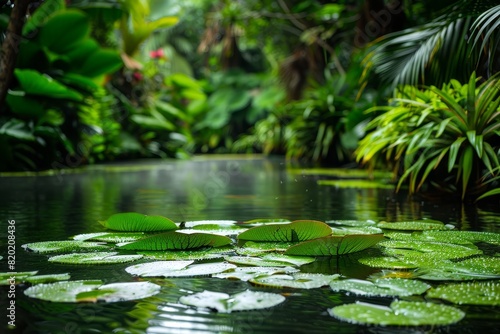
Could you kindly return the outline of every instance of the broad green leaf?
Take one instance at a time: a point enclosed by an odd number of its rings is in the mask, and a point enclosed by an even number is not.
[[[136,232],[145,232],[164,231],[177,229],[177,225],[169,219],[161,216],[149,216],[133,212],[129,213],[118,213],[111,216],[106,221],[99,221],[103,226],[109,229],[121,231]]]
[[[383,233],[382,229],[379,228],[374,226],[362,226],[360,227],[333,227],[332,230],[333,235],[342,235],[361,234],[379,234]]]
[[[219,247],[227,245],[231,243],[231,239],[225,236],[203,233],[190,233],[188,234],[175,231],[171,231],[144,238],[134,242],[124,244],[119,246],[120,249],[131,250],[149,250],[153,251],[170,250],[178,250],[195,249],[205,247]]]
[[[10,108],[13,113],[20,116],[26,116],[37,119],[43,116],[47,108],[38,100],[34,98],[28,96],[23,92],[19,94],[10,90],[6,97],[6,101]]]
[[[29,288],[25,290],[25,294],[30,297],[55,302],[96,302],[100,301],[109,302],[115,302],[140,299],[149,297],[160,292],[160,286],[150,282],[137,282],[102,284],[103,282],[99,280],[82,280],[78,281],[59,282],[48,284],[40,284]]]
[[[245,225],[252,226],[256,226],[268,224],[287,224],[293,222],[287,219],[277,218],[265,218],[263,219],[254,219],[250,220],[240,223],[241,224],[247,226]]]
[[[109,247],[98,242],[88,242],[77,240],[65,240],[63,241],[48,241],[31,243],[22,245],[22,248],[26,249],[26,250],[44,254],[47,253],[58,253],[75,252],[104,251],[110,248]]]
[[[24,282],[26,278],[36,275],[39,271],[31,271],[27,272],[4,272],[0,273],[0,286],[4,285],[17,284]],[[11,278],[15,278],[12,281]]]
[[[203,276],[207,276],[227,271],[228,270],[236,268],[236,266],[232,264],[220,262],[214,263],[190,264],[191,261],[158,261],[156,262],[140,264],[128,267],[125,269],[129,274],[145,277],[182,277]]]
[[[255,285],[259,286],[263,286],[277,288],[281,288],[285,287],[289,288],[308,289],[320,288],[320,287],[329,285],[332,281],[337,279],[341,276],[337,274],[333,275],[329,275],[309,273],[302,273],[293,273],[290,275],[285,275],[281,274],[277,275],[260,276],[250,279],[249,282]]]
[[[411,260],[402,259],[394,257],[372,257],[368,258],[364,258],[358,259],[360,263],[371,267],[378,268],[392,269],[399,270],[410,269],[414,269],[419,268],[417,264],[410,261]]]
[[[98,49],[87,57],[84,62],[79,68],[74,70],[78,73],[86,76],[92,78],[107,74],[112,74],[123,66],[123,62],[118,52],[110,49]]]
[[[236,294],[230,295],[225,293],[208,291],[206,289],[205,291],[182,297],[178,301],[184,304],[201,308],[206,308],[213,309],[220,313],[230,313],[234,311],[241,311],[263,309],[275,306],[285,301],[285,297],[279,294],[257,291],[246,290]]]
[[[100,232],[98,233],[92,233],[80,234],[72,237],[75,240],[92,240],[110,243],[121,243],[135,241],[143,238],[147,236],[144,232],[118,232],[114,233],[110,232]]]
[[[483,305],[496,306],[500,305],[500,282],[497,281],[493,282],[478,282],[464,283],[441,285],[428,291],[426,297],[443,299],[451,302],[457,304]]]
[[[76,264],[88,265],[99,264],[103,264],[122,263],[134,261],[141,259],[143,255],[117,255],[117,252],[96,252],[92,253],[79,253],[60,255],[51,257],[47,260],[53,263]]]
[[[432,242],[426,242],[415,240],[408,241],[400,240],[390,240],[379,243],[379,246],[384,247],[383,252],[389,255],[411,260],[412,262],[419,261],[416,263],[429,261],[434,262],[438,260],[451,259],[456,259],[465,258],[470,256],[482,254],[482,251],[472,244],[468,245],[461,245],[448,243]]]
[[[381,222],[377,224],[377,227],[384,229],[399,230],[415,230],[413,231],[422,230],[446,230],[447,228],[444,223],[434,220],[427,220],[422,220],[409,221],[391,222]]]
[[[286,242],[259,242],[247,241],[242,247],[236,248],[236,253],[240,255],[255,256],[259,256],[267,253],[274,252],[284,252],[295,243],[290,242],[284,243]]]
[[[83,96],[78,92],[69,88],[50,77],[42,74],[35,70],[27,69],[15,69],[15,75],[19,83],[21,88],[26,94],[43,96],[45,97],[57,99],[65,99],[75,101],[83,101]]]
[[[334,256],[357,252],[373,246],[385,238],[382,234],[377,234],[363,235],[358,235],[332,236],[325,237],[303,242],[288,248],[284,255],[324,256]]]
[[[236,267],[233,271],[229,271],[222,273],[212,275],[212,277],[227,279],[235,279],[243,281],[247,281],[255,278],[261,276],[265,276],[279,274],[284,274],[295,273],[300,270],[292,267]]]
[[[350,227],[367,227],[376,225],[376,222],[372,220],[328,220],[324,222],[329,225],[345,227],[345,226]]]
[[[82,11],[68,9],[57,13],[49,19],[40,31],[38,38],[41,44],[48,48],[53,52],[60,54],[72,49],[74,45],[86,37],[90,32],[90,25],[87,16]]]
[[[495,245],[500,245],[500,233],[487,232],[473,231],[424,231],[423,233],[414,235],[414,239],[425,241],[448,242],[446,243],[464,244],[482,242],[489,243]]]
[[[458,322],[464,318],[465,313],[459,309],[446,305],[423,302],[393,301],[388,308],[377,304],[359,303],[341,305],[328,310],[330,315],[340,320],[355,324],[363,324],[387,326],[413,326],[436,325],[450,325]]]
[[[222,247],[212,248],[197,250],[176,250],[154,251],[140,251],[137,253],[143,255],[145,259],[158,260],[194,260],[217,259],[221,259],[227,256],[227,253],[231,253],[235,250],[229,246],[227,247]]]
[[[266,225],[253,227],[238,235],[238,240],[265,241],[297,242],[323,237],[331,234],[331,228],[323,222],[310,220],[299,220],[288,224],[268,224]]]
[[[357,295],[366,296],[395,297],[397,296],[402,297],[422,294],[432,287],[428,284],[417,280],[394,278],[386,278],[384,279],[378,279],[372,282],[370,281],[356,279],[336,280],[331,282],[330,286],[333,291],[346,291]]]
[[[65,9],[65,0],[47,0],[42,3],[30,16],[27,20],[23,27],[22,31],[22,35],[26,36],[35,30],[43,26],[50,17],[59,11]]]
[[[41,275],[37,275],[26,277],[23,281],[31,284],[50,283],[60,281],[65,281],[70,279],[71,278],[70,274],[66,273],[62,274],[53,274]]]

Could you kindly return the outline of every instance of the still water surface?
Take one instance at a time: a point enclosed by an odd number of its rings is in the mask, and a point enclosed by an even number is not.
[[[475,206],[464,206],[444,200],[438,203],[410,200],[403,195],[396,196],[392,190],[370,189],[341,189],[316,185],[318,180],[326,177],[306,175],[296,166],[292,168],[280,159],[253,157],[243,158],[197,158],[191,161],[151,162],[87,167],[81,171],[55,175],[0,178],[0,214],[2,219],[0,272],[8,271],[6,261],[7,220],[16,220],[16,271],[39,270],[38,274],[70,273],[73,279],[101,279],[107,283],[134,280],[123,269],[131,264],[91,266],[87,267],[47,264],[47,256],[25,252],[20,245],[30,242],[67,239],[76,234],[103,231],[98,221],[118,212],[138,212],[151,215],[163,215],[177,222],[210,219],[243,221],[258,218],[274,218],[330,220],[343,219],[390,221],[430,218],[454,225],[459,229],[500,232],[500,202],[494,201]],[[222,314],[187,307],[178,302],[179,297],[191,292],[207,290],[234,293],[250,288],[280,293],[284,290],[256,288],[245,282],[206,278],[152,279],[163,286],[161,293],[145,300],[134,302],[87,304],[53,303],[26,298],[22,292],[26,287],[18,286],[16,292],[16,330],[8,330],[2,311],[0,332],[17,333],[387,333],[409,332],[456,333],[474,333],[489,332],[500,327],[500,312],[499,308],[463,307],[468,317],[455,326],[413,330],[358,326],[341,322],[329,316],[326,309],[358,300],[388,305],[391,300],[382,298],[365,299],[333,292],[328,288],[308,290],[287,290],[287,300],[273,309]],[[350,277],[365,278],[374,271],[357,263],[355,254],[340,258],[325,259],[300,268],[304,272],[340,273]],[[5,311],[6,290],[2,289],[1,309]]]

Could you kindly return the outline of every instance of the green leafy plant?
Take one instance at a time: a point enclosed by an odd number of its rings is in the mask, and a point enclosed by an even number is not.
[[[466,196],[482,198],[491,195],[500,193],[499,189],[495,188],[500,176],[498,152],[500,148],[499,136],[500,122],[500,82],[498,77],[493,77],[478,85],[475,73],[465,85],[453,80],[439,88],[432,86],[422,90],[412,86],[404,86],[396,90],[395,96],[390,106],[375,109],[386,111],[371,122],[368,127],[371,131],[359,144],[356,154],[357,160],[372,167],[382,163],[392,166],[394,172],[402,171],[397,188],[406,182],[410,193],[417,193],[427,181],[436,188],[449,192],[460,192],[462,201]]]

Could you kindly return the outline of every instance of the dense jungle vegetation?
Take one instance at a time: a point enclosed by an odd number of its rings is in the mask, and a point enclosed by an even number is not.
[[[186,158],[199,153],[259,153],[285,155],[289,159],[334,166],[360,166],[393,170],[398,188],[405,186],[410,193],[444,191],[463,199],[475,199],[500,194],[500,85],[499,78],[500,6],[497,1],[460,0],[456,1],[263,0],[44,0],[2,0],[0,4],[0,40],[2,47],[0,66],[0,171],[36,171],[77,167],[86,164],[138,158]]]

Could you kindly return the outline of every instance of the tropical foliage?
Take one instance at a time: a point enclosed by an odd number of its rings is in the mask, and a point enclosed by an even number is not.
[[[413,86],[407,85],[397,89],[390,106],[382,108],[385,112],[373,120],[367,127],[373,130],[361,141],[356,153],[358,161],[375,166],[381,163],[391,165],[395,173],[401,173],[398,188],[407,183],[412,194],[418,191],[428,182],[435,187],[450,192],[458,192],[463,200],[466,195],[476,196],[496,187],[500,176],[498,152],[500,148],[499,136],[500,122],[500,82],[496,76],[479,84],[474,73],[466,85],[454,80],[440,88],[432,86],[422,91]],[[497,189],[486,194],[498,193]]]

